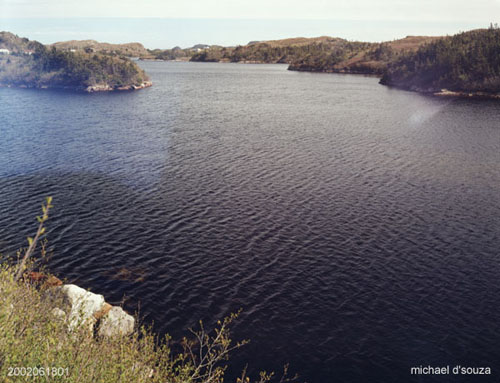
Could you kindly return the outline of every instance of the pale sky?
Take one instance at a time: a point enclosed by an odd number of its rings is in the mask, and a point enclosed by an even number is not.
[[[303,19],[373,20],[452,21],[487,21],[494,15],[500,15],[500,0],[343,0],[251,0],[141,0],[0,0],[0,10],[3,15],[9,17],[153,17],[176,18],[233,18],[256,19],[267,18],[276,19],[280,18]]]
[[[412,34],[429,35],[450,34],[469,29],[487,27],[489,22],[500,22],[500,0],[300,0],[141,0],[0,0],[0,29],[9,30],[21,35],[47,43],[74,38],[90,38],[113,42],[139,41],[150,47],[166,48],[175,45],[184,46],[201,42],[205,43],[227,45],[244,44],[251,40],[271,39],[284,37],[329,35],[348,38],[352,40],[379,41],[402,37]],[[149,26],[147,21],[139,22],[143,18],[156,18]],[[107,28],[102,21],[93,18],[107,18]],[[123,26],[127,17],[130,27]],[[80,18],[78,22],[72,23],[73,18]]]

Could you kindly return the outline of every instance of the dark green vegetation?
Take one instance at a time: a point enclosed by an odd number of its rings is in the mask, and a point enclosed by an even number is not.
[[[232,62],[277,63],[288,63],[290,70],[325,72],[376,74],[381,75],[389,63],[404,52],[415,50],[421,45],[436,39],[435,37],[410,36],[400,40],[382,43],[353,42],[343,39],[323,36],[318,38],[299,38],[251,43],[245,46],[222,48],[224,47],[211,47],[193,55],[191,61]]]
[[[135,89],[150,85],[147,75],[135,63],[124,57],[116,55],[110,55],[88,51],[78,51],[74,52],[45,46],[35,41],[30,41],[7,32],[0,32],[0,48],[9,49],[9,54],[0,54],[0,86],[13,86],[33,88],[64,88],[91,91],[99,91]]]
[[[294,70],[324,72],[370,74],[381,75],[387,67],[390,62],[406,52],[410,52],[425,44],[438,38],[437,37],[417,36],[408,36],[405,38],[388,42],[376,43],[350,42],[346,40],[339,41],[335,46],[318,53],[309,54],[304,57],[300,57],[292,62],[289,69]]]
[[[168,60],[179,60],[188,61],[191,57],[194,52],[193,50],[185,49],[179,47],[175,47],[172,49],[168,49],[164,50],[158,49],[152,50],[148,50],[148,54],[140,57],[143,59]]]
[[[440,39],[424,46],[414,52],[405,54],[390,64],[381,81],[382,84],[391,85],[412,90],[435,93],[444,89],[457,92],[473,92],[496,93],[500,92],[500,29],[496,26],[492,26],[488,29],[475,30]]]
[[[320,55],[336,46],[340,45],[345,40],[328,37],[320,37],[318,38],[294,38],[281,40],[258,42],[252,42],[245,46],[229,47],[222,47],[214,46],[194,54],[191,59],[193,61],[207,61],[264,63],[292,63],[301,57],[305,57],[312,54]]]

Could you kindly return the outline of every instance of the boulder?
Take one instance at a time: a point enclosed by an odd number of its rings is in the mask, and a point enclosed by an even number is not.
[[[101,295],[92,293],[78,286],[71,284],[67,284],[56,288],[63,296],[64,301],[67,302],[69,307],[68,324],[69,329],[72,330],[81,325],[88,325],[91,331],[96,321],[94,314],[100,311],[103,307],[105,303],[104,297]]]
[[[153,378],[154,374],[154,370],[151,368],[139,362],[137,362],[132,366],[132,370],[135,374],[135,375],[141,379],[149,379]]]
[[[104,315],[101,319],[98,331],[98,335],[104,337],[110,337],[124,335],[129,335],[133,333],[134,329],[135,321],[134,317],[126,313],[122,308],[117,306],[113,306],[108,313]]]
[[[96,320],[100,320],[101,319],[111,310],[113,306],[112,307],[109,303],[105,302],[102,308],[98,311],[93,314]]]

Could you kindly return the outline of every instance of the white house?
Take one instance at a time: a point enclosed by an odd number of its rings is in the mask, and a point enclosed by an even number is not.
[[[10,54],[10,51],[7,49],[0,48],[0,54]]]

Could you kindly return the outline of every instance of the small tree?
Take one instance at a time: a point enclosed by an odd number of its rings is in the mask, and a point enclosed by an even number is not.
[[[34,238],[28,236],[28,242],[29,246],[24,255],[19,265],[15,276],[15,280],[18,281],[21,277],[26,267],[27,262],[34,252],[37,244],[40,238],[46,233],[46,229],[43,224],[48,220],[49,216],[49,211],[53,206],[51,205],[52,201],[52,197],[47,197],[44,205],[42,202],[42,208],[43,216],[36,216],[39,223],[38,229]]]

